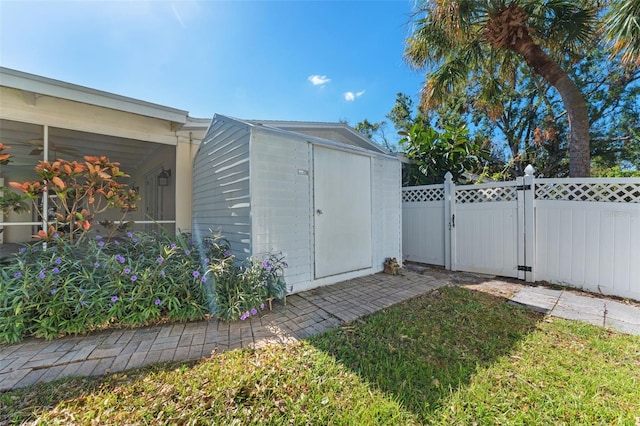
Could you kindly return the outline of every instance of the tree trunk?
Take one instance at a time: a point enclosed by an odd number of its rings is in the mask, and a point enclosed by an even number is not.
[[[578,87],[569,77],[566,72],[559,67],[528,35],[519,43],[511,47],[513,51],[522,55],[529,66],[551,84],[559,92],[568,115],[570,135],[569,156],[569,177],[590,177],[589,123],[586,102]]]
[[[531,37],[526,23],[527,17],[523,10],[514,2],[500,13],[492,17],[484,31],[484,35],[488,42],[495,48],[505,48],[520,54],[528,65],[554,87],[559,92],[568,115],[570,134],[569,157],[569,171],[570,177],[590,177],[589,123],[586,102],[577,85],[569,78],[568,74],[537,45]]]

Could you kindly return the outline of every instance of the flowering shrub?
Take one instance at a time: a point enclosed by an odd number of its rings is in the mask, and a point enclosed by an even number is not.
[[[91,228],[96,215],[109,209],[117,208],[121,210],[123,220],[127,212],[137,210],[136,203],[141,197],[120,180],[130,177],[119,169],[119,163],[110,161],[107,157],[84,156],[84,162],[70,161],[60,159],[53,162],[41,161],[34,169],[40,180],[29,182],[10,182],[9,185],[21,191],[27,199],[30,199],[36,212],[47,221],[46,229],[40,231],[36,237],[45,241],[61,238],[66,233],[66,238],[71,242],[78,244]],[[55,194],[56,198],[49,198],[49,202],[55,205],[55,221],[49,222],[48,215],[44,214],[39,199],[45,195],[49,196]],[[2,207],[6,210],[11,207],[15,208],[15,199],[11,205],[5,195]]]
[[[228,320],[237,319],[244,320],[258,313],[259,309],[265,309],[265,303],[270,299],[282,299],[286,294],[286,284],[282,275],[287,265],[282,255],[270,254],[262,258],[250,258],[242,262],[235,262],[232,256],[225,258],[222,262],[211,264],[209,269],[214,282],[215,312],[220,318]]]
[[[6,187],[0,187],[0,215],[10,213],[12,210],[19,214],[29,212],[29,206],[25,201],[26,196],[11,192]],[[5,165],[11,162],[12,155],[5,151],[11,148],[0,141],[0,165]]]
[[[260,262],[236,263],[230,252],[229,244],[218,236],[212,236],[197,244],[185,234],[176,236],[167,234],[130,232],[118,239],[108,239],[99,235],[85,238],[84,244],[74,243],[54,233],[47,240],[23,247],[13,260],[0,270],[0,343],[17,342],[25,336],[36,336],[51,339],[64,334],[75,334],[107,327],[140,325],[162,320],[195,320],[205,318],[211,311],[226,319],[239,319],[247,312],[255,315],[268,298],[284,296],[284,281],[282,277],[283,258],[271,256]]]

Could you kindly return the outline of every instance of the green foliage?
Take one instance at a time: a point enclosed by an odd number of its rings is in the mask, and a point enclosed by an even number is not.
[[[460,182],[465,180],[464,173],[478,171],[484,162],[488,161],[490,154],[488,150],[476,141],[469,139],[466,127],[455,128],[446,126],[443,131],[439,132],[432,127],[425,127],[417,124],[412,126],[408,133],[404,133],[404,137],[400,142],[408,158],[416,163],[419,171],[424,177],[419,183],[425,184],[442,183],[447,172],[451,172],[454,182]],[[416,182],[409,182],[409,184],[416,184]]]
[[[598,326],[549,317],[505,303],[504,298],[449,285],[301,342],[219,353],[197,362],[155,364],[139,369],[98,377],[69,378],[0,393],[0,424],[84,424],[119,425],[127,424],[260,425],[539,425],[636,424],[640,406],[638,395],[640,337],[610,331]]]
[[[3,214],[7,214],[12,211],[20,214],[29,212],[29,205],[25,202],[27,197],[10,191],[4,187],[0,187],[0,218]],[[11,147],[0,142],[0,166],[9,164],[11,161],[12,155],[5,151]]]
[[[607,38],[613,44],[612,49],[615,53],[622,52],[622,58],[624,62],[637,65],[640,65],[640,0],[612,0],[608,11],[605,17],[604,22]]]
[[[70,161],[60,159],[53,162],[41,161],[34,169],[40,179],[30,182],[10,182],[11,186],[23,192],[26,197],[32,201],[34,210],[47,222],[45,229],[40,231],[36,237],[44,241],[52,241],[54,233],[59,238],[65,236],[69,241],[79,243],[92,226],[96,215],[110,209],[121,209],[123,219],[127,212],[136,210],[136,203],[141,197],[120,180],[130,177],[119,169],[119,163],[110,161],[107,157],[86,156],[84,162]],[[45,194],[49,197],[47,201],[55,206],[55,220],[51,223],[48,216],[43,210],[40,200]]]
[[[591,175],[594,177],[601,177],[605,178],[608,177],[615,178],[619,178],[640,177],[640,169],[630,170],[623,170],[621,167],[617,166],[606,168],[608,167],[596,167],[591,168]]]
[[[242,262],[234,263],[232,256],[211,265],[209,269],[214,280],[214,298],[215,313],[221,318],[227,320],[239,319],[244,320],[258,313],[260,309],[265,309],[265,303],[270,299],[283,299],[286,295],[286,284],[282,275],[287,266],[283,256],[275,254],[269,254],[262,259],[250,258]]]
[[[398,131],[403,131],[408,132],[414,124],[420,124],[425,125],[427,122],[426,118],[420,110],[414,114],[413,108],[414,110],[413,100],[406,94],[399,92],[396,95],[396,100],[390,112],[386,116],[394,125],[395,129]]]
[[[596,34],[595,7],[585,3],[577,4],[566,1],[551,1],[529,0],[518,2],[499,2],[479,0],[467,2],[459,7],[456,2],[418,2],[413,34],[406,41],[405,57],[413,67],[427,71],[421,102],[425,112],[447,104],[461,91],[475,86],[477,77],[481,77],[483,83],[474,94],[478,103],[492,106],[490,118],[497,119],[502,111],[498,98],[500,85],[519,81],[519,68],[525,66],[558,91],[568,115],[573,123],[569,129],[570,147],[569,169],[572,176],[587,176],[589,172],[589,133],[586,103],[583,95],[568,72],[572,64],[566,64],[566,59],[581,56]]]
[[[239,295],[254,305],[239,304],[234,306],[251,309],[260,307],[268,297],[284,298],[285,288],[282,268],[286,265],[279,256],[259,262],[248,261],[249,268],[233,265],[228,243],[217,236],[211,236],[198,245],[187,234],[139,233],[128,232],[124,237],[110,240],[97,235],[81,244],[74,243],[54,233],[50,239],[26,246],[0,270],[0,343],[14,343],[26,336],[44,337],[48,339],[67,334],[76,334],[107,327],[134,326],[164,320],[180,321],[201,319],[208,315],[215,301],[232,299],[230,294]],[[214,282],[218,278],[233,275],[240,271],[249,270],[241,283],[236,281],[219,286]],[[244,311],[227,312],[221,307],[215,310],[228,319],[239,319]]]
[[[360,134],[377,144],[384,149],[390,152],[397,152],[397,147],[390,143],[385,132],[387,122],[383,121],[371,123],[366,117],[364,120],[356,124],[354,128]]]
[[[19,214],[28,213],[30,210],[29,205],[25,201],[25,197],[15,192],[11,192],[8,188],[4,187],[0,187],[0,214],[7,214],[12,211]]]

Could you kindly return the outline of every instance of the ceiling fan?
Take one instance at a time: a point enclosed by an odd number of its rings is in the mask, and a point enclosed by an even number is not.
[[[79,154],[78,150],[75,148],[58,146],[49,140],[49,150],[57,154],[59,153],[62,154],[71,155],[75,156]],[[35,156],[35,155],[39,156],[43,153],[44,149],[44,143],[43,139],[39,138],[37,139],[31,139],[27,142],[33,147],[29,154],[30,155]]]

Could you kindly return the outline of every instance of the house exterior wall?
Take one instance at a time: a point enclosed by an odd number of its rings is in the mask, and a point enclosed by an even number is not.
[[[192,232],[192,203],[193,177],[192,169],[198,148],[204,132],[199,132],[196,134],[191,133],[179,132],[178,137],[178,143],[176,147],[175,172],[175,187],[174,185],[176,231]]]
[[[251,184],[252,238],[253,256],[271,252],[282,252],[289,267],[285,270],[286,282],[296,290],[305,283],[309,283],[313,275],[312,241],[311,236],[312,223],[311,172],[311,144],[299,139],[263,132],[257,127],[253,132],[251,143]]]
[[[208,120],[194,119],[188,117],[186,112],[108,93],[97,91],[5,69],[1,69],[2,85],[0,89],[0,117],[8,122],[25,123],[41,128],[46,126],[65,135],[71,132],[80,132],[97,136],[96,140],[88,139],[86,145],[97,154],[109,142],[99,141],[105,136],[135,145],[147,142],[148,150],[141,167],[123,168],[130,176],[129,184],[143,188],[151,173],[162,166],[173,171],[168,186],[158,190],[162,196],[151,197],[144,193],[137,212],[130,213],[125,220],[150,221],[146,203],[157,202],[163,217],[154,217],[155,220],[175,221],[175,231],[190,231],[192,222],[191,213],[192,165],[198,145],[204,134]],[[30,241],[32,226],[5,226],[5,242],[19,242]],[[7,181],[19,181],[35,178],[30,176],[21,176],[14,167],[9,174],[3,173]],[[11,214],[1,218],[9,222],[31,222],[31,214],[21,217]],[[100,219],[121,220],[121,215],[116,211],[108,211],[100,215]],[[121,158],[113,154],[108,156],[114,161],[123,161],[128,158],[126,151]],[[166,224],[166,229],[174,229],[174,224]],[[39,158],[34,158],[34,167]],[[12,86],[17,80],[19,85]]]
[[[176,133],[172,129],[168,121],[158,119],[76,102],[63,99],[36,95],[32,105],[21,90],[5,87],[0,87],[0,109],[2,113],[2,118],[17,121],[38,124],[45,124],[49,126],[151,142],[176,145]]]
[[[245,258],[251,255],[251,232],[249,147],[250,134],[247,126],[225,118],[216,118],[211,125],[197,152],[193,166],[193,193],[192,198],[193,232],[198,240],[209,235],[210,231],[217,232],[224,232],[224,236],[231,244],[232,252],[236,257]]]

